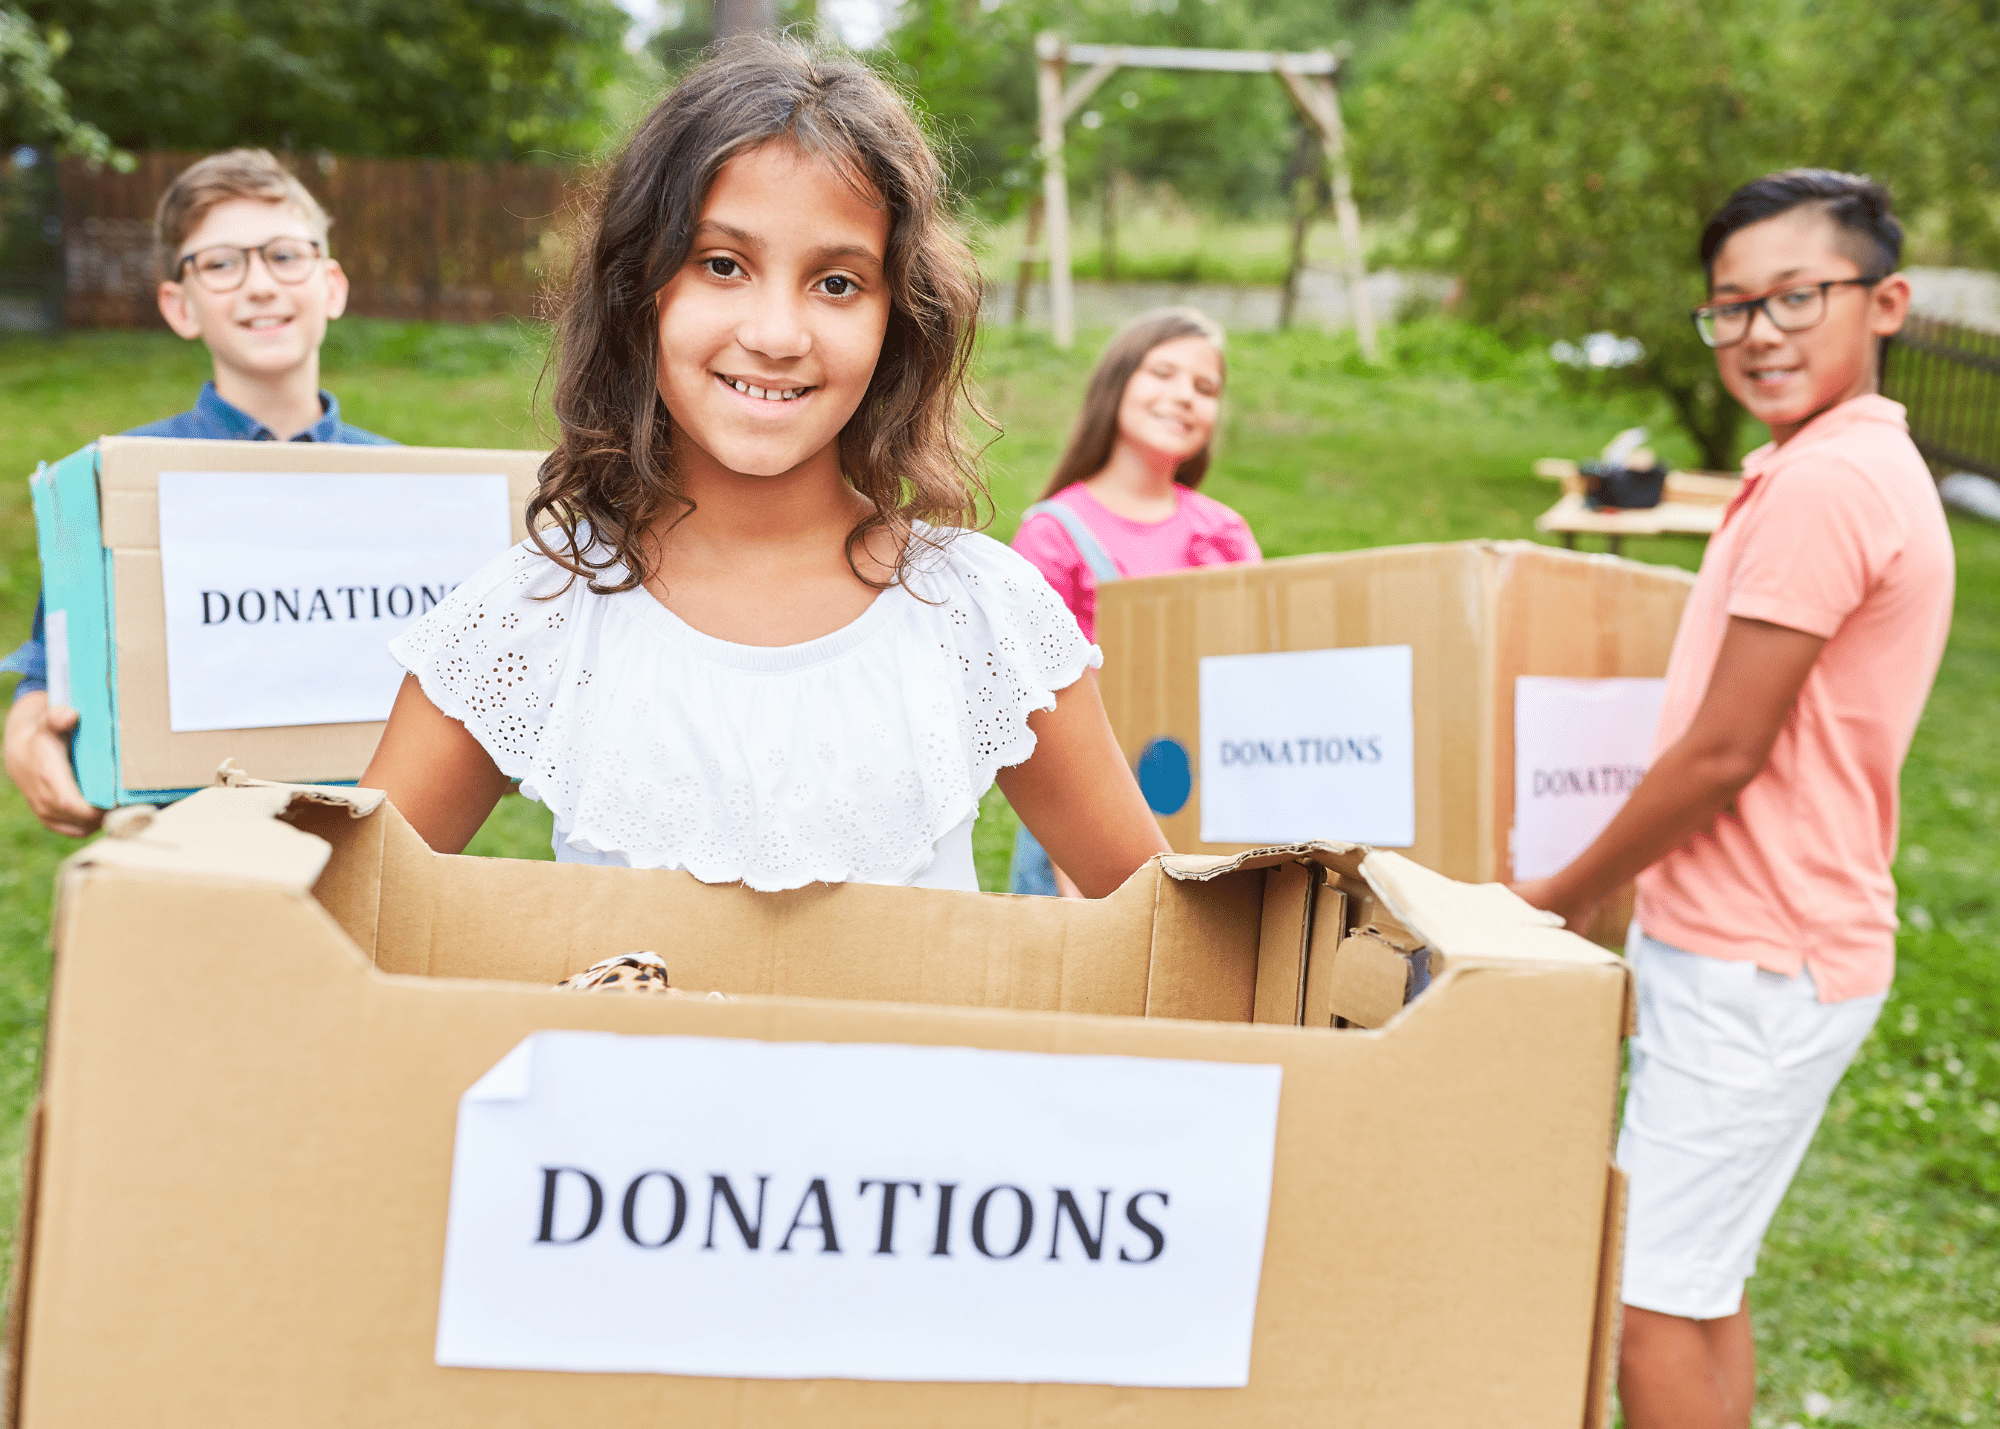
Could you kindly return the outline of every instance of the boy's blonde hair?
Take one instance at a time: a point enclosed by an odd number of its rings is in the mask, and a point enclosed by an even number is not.
[[[216,206],[233,200],[250,199],[290,205],[305,218],[324,249],[332,219],[310,191],[266,149],[235,149],[206,156],[181,172],[162,195],[155,212],[154,231],[162,276],[170,282],[178,278],[176,261],[181,244]]]

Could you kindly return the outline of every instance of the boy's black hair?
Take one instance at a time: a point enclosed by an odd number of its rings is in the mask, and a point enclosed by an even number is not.
[[[1714,260],[1728,238],[1744,227],[1809,204],[1823,211],[1837,229],[1837,246],[1872,278],[1895,272],[1900,260],[1904,229],[1892,211],[1891,197],[1885,186],[1867,177],[1823,169],[1799,168],[1774,173],[1746,184],[1732,193],[1703,229],[1700,245],[1701,262],[1712,283]]]

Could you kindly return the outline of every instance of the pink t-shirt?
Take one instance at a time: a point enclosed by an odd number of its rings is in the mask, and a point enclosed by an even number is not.
[[[1176,487],[1180,502],[1174,515],[1159,523],[1138,523],[1110,511],[1078,482],[1054,496],[1078,515],[1125,577],[1152,575],[1200,566],[1259,561],[1262,553],[1244,520],[1227,506],[1194,490]],[[1074,614],[1086,638],[1095,640],[1096,580],[1061,522],[1044,512],[1024,520],[1012,541],[1013,547],[1041,571]]]
[[[1899,772],[1939,666],[1950,623],[1954,582],[1954,550],[1935,486],[1907,431],[1903,406],[1868,394],[1821,414],[1781,447],[1764,446],[1744,459],[1745,484],[1708,547],[1670,657],[1656,756],[1685,734],[1705,693],[1730,617],[1749,617],[1827,639],[1763,769],[1713,825],[1639,875],[1637,918],[1647,934],[1684,951],[1756,964],[1789,977],[1809,966],[1824,1003],[1886,992],[1893,976],[1896,896],[1890,869],[1897,843]]]

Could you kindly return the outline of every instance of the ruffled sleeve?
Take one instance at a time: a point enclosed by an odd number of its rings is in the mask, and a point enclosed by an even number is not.
[[[475,572],[421,619],[389,643],[390,652],[418,680],[425,694],[440,711],[464,724],[509,779],[529,778],[565,669],[588,586],[549,560],[529,542],[524,542]]]
[[[949,540],[938,563],[913,581],[913,594],[937,604],[948,634],[946,648],[964,680],[962,733],[974,791],[984,791],[999,769],[1021,764],[1033,754],[1037,739],[1026,723],[1030,712],[1055,709],[1057,693],[1102,664],[1102,652],[1083,636],[1077,621],[1041,573],[1019,553],[984,535],[967,532]]]

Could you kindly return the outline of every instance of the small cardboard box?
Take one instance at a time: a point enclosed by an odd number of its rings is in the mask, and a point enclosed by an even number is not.
[[[1245,845],[1203,842],[1199,667],[1203,657],[1390,646],[1410,647],[1415,789],[1414,835],[1407,855],[1454,878],[1477,882],[1512,878],[1510,838],[1515,816],[1514,719],[1519,677],[1657,677],[1663,674],[1692,577],[1677,569],[1517,542],[1472,541],[1295,557],[1248,566],[1211,567],[1108,584],[1100,591],[1096,631],[1106,658],[1101,677],[1105,703],[1122,748],[1136,762],[1155,740],[1172,740],[1189,754],[1185,803],[1159,817],[1173,849],[1185,852],[1228,852]]]
[[[52,685],[63,686],[81,716],[72,752],[83,796],[98,807],[175,798],[207,783],[221,760],[232,757],[264,772],[300,782],[352,782],[362,773],[383,728],[379,721],[172,732],[168,714],[167,654],[158,491],[161,471],[286,473],[498,475],[508,479],[513,540],[525,537],[525,511],[544,453],[523,451],[106,437],[53,465],[44,465],[30,480],[40,548]],[[396,530],[397,512],[381,512],[382,531]]]
[[[87,846],[61,874],[48,1048],[30,1155],[12,1321],[16,1425],[144,1424],[179,1429],[674,1423],[710,1426],[1196,1426],[1373,1425],[1602,1426],[1615,1339],[1622,1182],[1608,1159],[1629,990],[1622,961],[1559,929],[1499,888],[1458,885],[1397,855],[1332,844],[1155,860],[1096,903],[846,884],[764,895],[667,872],[439,856],[372,791],[255,785],[208,790]],[[1281,1066],[1273,1179],[1246,1388],[1142,1389],[1100,1385],[744,1379],[440,1368],[433,1360],[459,1099],[529,1033],[560,1028],[781,1043],[917,1045]],[[549,984],[609,950],[664,949],[677,984],[736,994],[733,1002],[550,993]],[[1399,1007],[1364,970],[1350,1003],[1327,986],[1349,943],[1424,944],[1428,990]],[[1378,1030],[1326,1030],[1343,1005]]]

